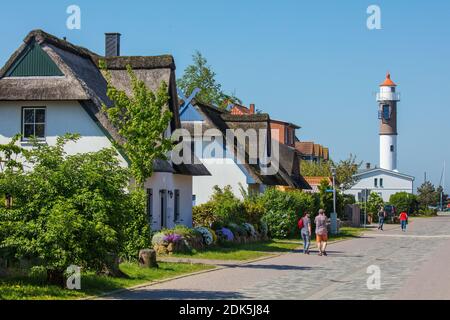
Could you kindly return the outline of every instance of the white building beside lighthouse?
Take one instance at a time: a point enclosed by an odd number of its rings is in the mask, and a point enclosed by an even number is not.
[[[388,73],[377,94],[379,127],[379,166],[371,167],[369,163],[364,170],[362,170],[355,175],[357,182],[350,190],[346,191],[347,194],[353,194],[357,201],[362,201],[365,193],[377,192],[387,203],[391,195],[400,192],[414,193],[414,177],[399,172],[397,162],[398,151],[397,140],[398,135],[397,126],[397,104],[400,100],[400,95],[396,90],[397,85],[392,81],[389,73]]]

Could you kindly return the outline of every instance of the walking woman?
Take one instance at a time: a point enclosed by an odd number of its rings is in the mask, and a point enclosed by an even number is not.
[[[306,212],[303,217],[299,219],[298,225],[300,229],[301,237],[302,237],[304,250],[303,251],[304,254],[309,254],[310,241],[311,237],[311,228],[310,213]]]
[[[408,216],[406,212],[404,211],[400,213],[399,219],[401,224],[401,228],[403,232],[406,232],[406,228],[408,221]]]

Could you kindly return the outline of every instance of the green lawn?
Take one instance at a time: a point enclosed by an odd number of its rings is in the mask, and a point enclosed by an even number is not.
[[[128,278],[115,278],[96,275],[90,272],[82,274],[81,283],[82,291],[65,289],[55,286],[49,286],[45,284],[45,277],[39,276],[0,278],[0,300],[8,299],[9,300],[42,300],[65,299],[75,299],[82,298],[132,286],[194,272],[214,268],[213,266],[202,265],[198,264],[168,263],[160,262],[158,269],[148,269],[141,268],[136,264],[127,263],[121,264],[120,268],[124,273],[128,275]]]
[[[242,244],[229,244],[225,246],[216,246],[200,251],[194,251],[189,254],[173,254],[172,257],[201,259],[222,260],[239,260],[239,261],[255,259],[273,254],[288,252],[300,247],[302,244],[300,239],[293,238],[281,240],[276,239],[269,241],[256,243]],[[348,238],[357,237],[361,235],[364,229],[360,228],[345,227],[340,229],[340,234],[336,236],[330,236],[330,241],[342,240]],[[316,239],[312,239],[312,243],[314,243]]]

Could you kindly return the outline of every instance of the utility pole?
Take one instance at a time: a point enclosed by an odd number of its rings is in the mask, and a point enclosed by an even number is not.
[[[336,203],[336,193],[335,182],[336,172],[336,168],[332,167],[331,170],[332,175],[333,193],[333,211],[330,215],[331,225],[331,233],[333,234],[337,234],[338,232],[337,220]]]

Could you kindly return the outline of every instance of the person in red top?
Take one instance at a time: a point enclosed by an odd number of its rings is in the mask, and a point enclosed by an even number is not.
[[[408,217],[407,213],[403,211],[404,212],[401,212],[399,217],[401,225],[401,228],[403,232],[406,232],[406,228],[408,219]]]

